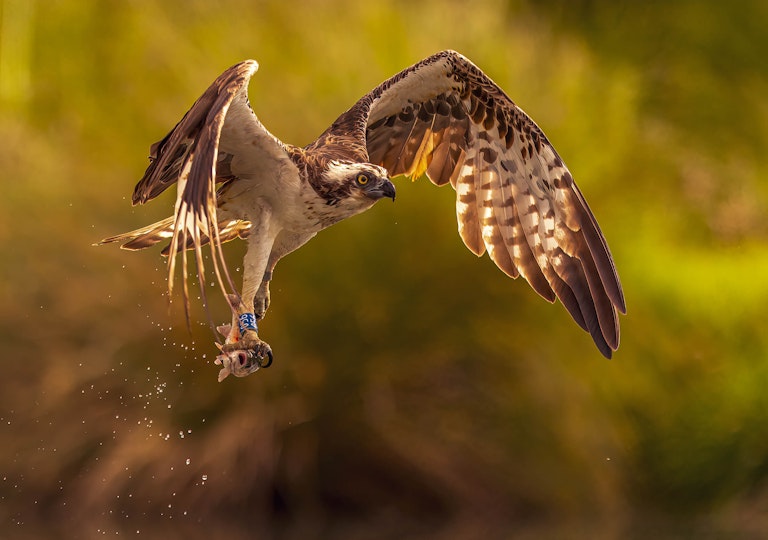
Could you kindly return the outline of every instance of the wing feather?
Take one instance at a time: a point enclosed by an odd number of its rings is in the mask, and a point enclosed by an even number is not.
[[[574,320],[592,336],[599,350],[608,358],[619,345],[618,312],[626,312],[623,293],[610,251],[593,215],[562,160],[537,125],[496,84],[468,60],[454,51],[445,51],[429,57],[389,79],[359,101],[333,125],[356,130],[370,161],[386,168],[392,176],[403,174],[416,178],[424,173],[435,185],[451,184],[456,191],[456,209],[459,234],[468,249],[479,256],[487,252],[496,265],[511,277],[521,275],[549,302],[559,298]]]
[[[476,189],[475,172],[470,160],[466,160],[458,169],[459,176],[454,184],[456,192],[456,210],[459,234],[468,249],[478,256],[482,256],[485,252],[485,244],[483,240],[480,218],[478,196]]]
[[[210,243],[213,270],[221,292],[237,294],[228,270],[221,245],[224,241],[246,233],[248,226],[241,215],[235,220],[225,219],[219,224],[217,193],[217,183],[227,186],[234,182],[252,181],[255,174],[264,163],[292,165],[284,145],[261,125],[248,103],[247,88],[251,77],[259,67],[255,61],[247,60],[233,66],[220,75],[193,105],[171,132],[151,147],[150,165],[134,190],[133,204],[142,204],[157,196],[173,184],[177,184],[177,195],[174,212],[171,242],[164,252],[168,254],[168,278],[169,298],[173,290],[177,254],[181,253],[181,267],[185,313],[189,322],[188,258],[186,249],[193,249],[203,304],[207,307],[205,296],[205,268],[202,246]]]

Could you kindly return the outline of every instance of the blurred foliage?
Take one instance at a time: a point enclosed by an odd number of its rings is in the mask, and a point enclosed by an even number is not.
[[[0,213],[0,344],[5,369],[0,397],[0,520],[4,538],[91,537],[114,533],[226,538],[763,538],[768,532],[768,338],[764,321],[768,310],[767,175],[768,9],[760,0],[727,2],[455,1],[164,1],[65,1],[1,0],[0,5]],[[273,286],[273,305],[261,331],[277,353],[274,367],[247,378],[217,384],[210,330],[203,321],[187,333],[178,303],[167,304],[164,263],[157,250],[135,253],[90,245],[101,238],[167,216],[172,206],[172,193],[146,207],[130,209],[129,196],[145,165],[149,144],[164,135],[205,87],[227,66],[251,56],[262,64],[250,87],[251,103],[265,125],[285,141],[306,145],[370,87],[427,55],[449,46],[473,59],[538,121],[568,163],[608,238],[624,285],[630,314],[622,318],[622,346],[613,361],[605,361],[562,309],[542,302],[525,283],[508,280],[487,260],[469,255],[456,235],[451,190],[401,180],[397,200],[332,228],[280,263]],[[210,290],[215,320],[227,320],[226,305]],[[243,253],[241,244],[226,247],[234,269]]]

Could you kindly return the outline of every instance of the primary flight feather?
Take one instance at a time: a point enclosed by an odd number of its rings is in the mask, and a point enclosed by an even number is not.
[[[247,84],[259,65],[251,59],[233,66],[216,79],[169,134],[151,148],[151,163],[133,193],[133,204],[146,203],[174,184],[178,185],[174,215],[153,225],[101,241],[122,242],[125,249],[141,249],[168,239],[169,292],[172,288],[177,255],[181,254],[183,296],[188,314],[187,249],[194,253],[201,290],[205,281],[202,246],[210,243],[212,271],[233,309],[233,323],[219,329],[227,335],[218,362],[224,364],[219,379],[231,373],[242,377],[272,362],[272,348],[258,337],[257,321],[264,317],[270,302],[269,285],[276,263],[330,225],[370,208],[378,199],[396,197],[392,177],[403,175],[415,178],[425,174],[436,185],[450,184],[455,190],[458,231],[465,245],[479,257],[486,252],[501,270],[513,278],[522,275],[540,295],[552,303],[558,297],[579,326],[590,333],[600,352],[608,358],[619,345],[618,312],[626,312],[623,293],[610,251],[594,217],[564,163],[541,130],[488,76],[458,52],[444,51],[427,58],[380,84],[341,115],[317,140],[303,148],[281,142],[261,125],[247,100]],[[242,288],[238,294],[227,269],[220,244],[238,237],[247,241]]]

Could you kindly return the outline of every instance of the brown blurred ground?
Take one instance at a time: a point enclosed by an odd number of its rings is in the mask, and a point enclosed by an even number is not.
[[[123,535],[205,538],[762,538],[768,535],[768,374],[766,209],[768,50],[763,25],[768,15],[762,2],[603,3],[599,2],[318,2],[43,2],[3,0],[0,4],[0,349],[4,372],[0,399],[0,529],[2,538],[84,538]],[[277,353],[274,367],[245,379],[216,383],[212,337],[204,321],[188,335],[178,303],[167,307],[165,269],[159,250],[134,253],[90,245],[101,238],[167,216],[173,203],[170,195],[145,208],[131,209],[128,196],[145,167],[149,144],[162,136],[220,71],[250,56],[262,65],[251,86],[251,104],[267,127],[284,140],[304,145],[373,85],[432,52],[450,46],[479,63],[542,127],[569,165],[610,242],[625,289],[630,314],[622,319],[622,346],[614,360],[605,361],[559,305],[548,306],[524,282],[506,279],[487,259],[475,260],[456,236],[451,193],[421,182],[399,184],[398,199],[329,230],[279,265],[273,286],[273,305],[261,331]],[[227,319],[225,305],[212,292],[215,320]],[[227,246],[234,269],[243,246]]]

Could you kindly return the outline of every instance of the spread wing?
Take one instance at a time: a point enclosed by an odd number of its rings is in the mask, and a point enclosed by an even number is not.
[[[459,233],[466,246],[479,257],[486,251],[498,267],[514,279],[520,274],[550,303],[558,297],[577,323],[591,335],[602,354],[609,358],[620,342],[617,311],[625,312],[624,296],[609,249],[595,219],[566,166],[538,126],[504,92],[476,66],[455,51],[443,51],[386,80],[337,121],[364,141],[371,162],[385,167],[391,174],[418,177],[424,173],[437,186],[450,183],[457,193],[456,208]]]
[[[224,186],[237,182],[252,182],[268,169],[287,165],[293,167],[284,145],[264,128],[253,112],[248,102],[247,89],[251,77],[259,67],[256,61],[248,60],[233,66],[220,75],[194,104],[169,134],[151,147],[151,163],[134,190],[133,204],[141,204],[157,196],[173,184],[177,184],[177,191],[171,241],[168,251],[169,294],[172,290],[177,254],[181,252],[185,310],[188,316],[189,306],[187,280],[187,248],[193,249],[198,269],[198,278],[205,305],[205,271],[203,261],[202,246],[210,240],[214,271],[222,291],[236,293],[227,269],[221,248],[222,237],[217,212],[217,184]]]

